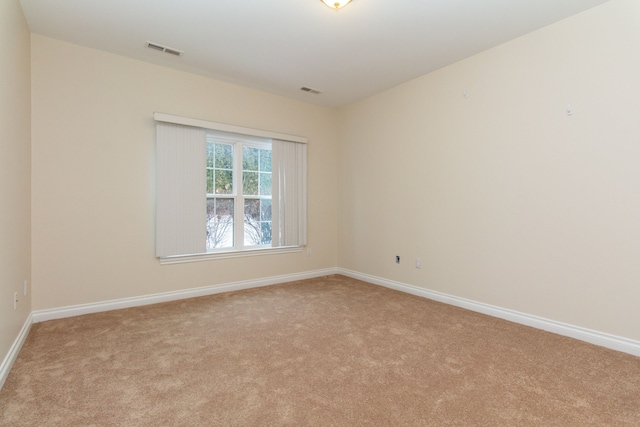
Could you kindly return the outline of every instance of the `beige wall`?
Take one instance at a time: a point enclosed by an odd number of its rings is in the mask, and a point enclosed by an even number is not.
[[[4,358],[28,316],[31,310],[30,291],[26,298],[23,294],[23,282],[30,279],[30,251],[31,245],[30,222],[30,36],[18,0],[5,0],[0,2],[0,261],[0,362]],[[18,292],[19,301],[15,311],[13,307],[14,292]]]
[[[150,294],[321,269],[337,266],[337,165],[337,112],[209,79],[38,36],[32,35],[33,99],[33,309],[36,310]],[[301,253],[218,260],[176,265],[160,265],[154,254],[154,160],[155,152],[153,115],[155,111],[248,127],[304,136],[309,139],[309,215],[308,242],[313,251],[312,257]]]
[[[640,1],[616,0],[345,108],[340,114],[339,263],[341,267],[636,340],[640,339],[640,94]],[[422,257],[423,267],[419,270],[414,267],[415,257]],[[565,113],[568,102],[574,107],[573,117]],[[401,265],[394,264],[395,254],[401,255]]]

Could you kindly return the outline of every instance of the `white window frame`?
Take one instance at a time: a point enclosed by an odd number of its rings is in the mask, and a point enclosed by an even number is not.
[[[156,122],[164,122],[200,128],[216,132],[215,139],[224,138],[224,133],[236,134],[229,139],[252,145],[263,143],[267,140],[275,139],[307,144],[307,138],[298,136],[219,123],[156,112],[154,118]],[[208,260],[252,256],[271,255],[284,253],[299,252],[304,249],[306,243],[295,246],[253,246],[238,248],[226,248],[216,249],[203,253],[183,255],[171,255],[158,258],[161,264],[171,264],[203,261]],[[244,211],[244,200],[241,188],[242,183],[234,183],[235,196],[234,215],[239,203],[243,204],[239,207]],[[236,234],[236,246],[242,237],[241,245],[244,246],[244,219],[238,224],[234,220],[234,227],[243,227],[240,235]],[[234,156],[235,168],[239,167],[241,177],[242,171],[241,156]],[[237,135],[245,136],[239,140]]]
[[[244,215],[240,215],[240,212],[244,213],[244,205],[245,199],[262,199],[265,197],[255,196],[257,197],[243,195],[243,159],[242,157],[243,147],[251,147],[272,150],[272,145],[271,140],[267,138],[247,137],[244,135],[229,135],[218,132],[207,132],[207,141],[211,140],[215,143],[229,144],[233,146],[233,192],[230,194],[223,194],[218,196],[207,193],[207,197],[214,196],[222,198],[234,198],[234,225],[233,235],[234,244],[232,247],[208,249],[207,254],[214,254],[222,252],[237,251],[246,251],[272,248],[271,244],[259,245],[245,246],[244,241]],[[268,200],[272,200],[271,196]]]

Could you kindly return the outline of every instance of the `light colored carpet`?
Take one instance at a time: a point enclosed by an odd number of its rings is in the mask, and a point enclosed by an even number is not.
[[[327,277],[256,289],[35,324],[0,394],[0,426],[446,426],[640,426],[640,358],[339,276]]]

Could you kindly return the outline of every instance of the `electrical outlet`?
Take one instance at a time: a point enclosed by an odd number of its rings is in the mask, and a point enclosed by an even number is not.
[[[421,269],[422,263],[422,262],[421,258],[416,258],[415,261],[415,268],[417,269]]]
[[[14,292],[14,310],[18,309],[17,308],[18,296],[18,292]]]
[[[312,250],[311,248],[307,248],[307,252],[306,250],[307,256],[309,256],[309,258],[312,254]]]
[[[395,260],[396,264],[400,264],[400,256],[398,255],[396,255]]]

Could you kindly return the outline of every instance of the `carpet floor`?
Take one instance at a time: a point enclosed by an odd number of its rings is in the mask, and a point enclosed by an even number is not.
[[[0,426],[485,426],[640,426],[640,358],[337,275],[261,288],[38,323],[34,325],[0,393]]]

